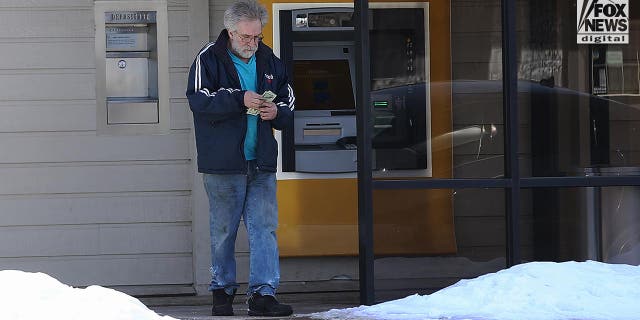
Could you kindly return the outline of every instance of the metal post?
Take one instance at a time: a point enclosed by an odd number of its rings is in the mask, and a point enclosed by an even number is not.
[[[595,218],[595,224],[594,228],[595,230],[596,254],[596,260],[604,263],[604,249],[602,235],[602,228],[603,224],[602,215],[602,187],[594,187],[594,197],[593,202]]]
[[[502,57],[503,79],[503,119],[505,127],[505,139],[504,143],[505,157],[505,176],[511,179],[511,187],[507,189],[505,202],[506,206],[506,253],[507,267],[520,263],[521,259],[519,223],[520,199],[520,181],[518,151],[518,123],[517,82],[516,37],[515,0],[502,0]]]
[[[370,121],[371,116],[370,107],[370,72],[369,34],[368,15],[368,0],[354,0],[354,19],[356,46],[356,79],[357,131],[358,205],[359,256],[360,303],[364,305],[370,305],[375,302],[374,287],[374,268],[372,182],[372,156],[371,135],[372,125]]]

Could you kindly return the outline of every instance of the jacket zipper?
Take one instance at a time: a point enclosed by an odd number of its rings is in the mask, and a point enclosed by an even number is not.
[[[264,82],[264,74],[263,76],[264,71],[263,64],[265,63],[261,58],[259,62],[256,55],[256,67],[257,85],[257,91],[262,93],[265,89]],[[258,120],[256,123],[256,169],[260,170],[259,158],[260,138],[260,127],[263,120],[258,114]]]

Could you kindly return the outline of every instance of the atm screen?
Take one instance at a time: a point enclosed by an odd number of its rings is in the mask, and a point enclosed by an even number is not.
[[[293,81],[293,86],[296,97],[296,110],[355,110],[353,91],[348,60],[294,60]]]

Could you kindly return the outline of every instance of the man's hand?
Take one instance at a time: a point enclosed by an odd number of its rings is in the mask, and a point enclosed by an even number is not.
[[[260,111],[260,107],[263,103],[262,96],[252,91],[246,91],[244,95],[244,104],[247,108],[251,109],[255,109],[256,111]]]
[[[276,106],[273,102],[263,101],[262,104],[259,109],[260,109],[260,116],[262,120],[272,120],[276,118],[277,114],[277,110],[278,110]]]

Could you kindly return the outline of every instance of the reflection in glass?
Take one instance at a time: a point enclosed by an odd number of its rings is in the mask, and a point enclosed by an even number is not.
[[[374,192],[374,229],[375,279],[376,297],[379,301],[394,299],[417,293],[427,294],[452,284],[462,279],[475,277],[505,268],[505,252],[504,191],[500,189],[437,189],[435,190],[378,190]]]
[[[416,8],[372,8],[370,14],[371,100],[373,124],[372,140],[374,152],[374,167],[377,171],[400,170],[423,170],[422,176],[430,176],[430,165],[431,161],[430,146],[427,139],[430,132],[429,113],[430,106],[428,85],[429,75],[427,58],[429,49],[427,45],[428,33],[427,27],[428,11],[425,6]]]
[[[630,41],[628,45],[577,45],[575,37],[575,25],[567,21],[566,17],[575,15],[575,2],[555,1],[522,2],[522,30],[519,34],[519,78],[530,83],[531,90],[519,90],[520,130],[520,153],[524,161],[521,166],[524,176],[570,176],[581,175],[590,168],[636,167],[640,165],[640,148],[637,141],[637,132],[640,128],[640,41]],[[640,39],[640,29],[631,23],[629,39]],[[630,16],[633,21],[637,20],[637,16]]]
[[[523,234],[533,234],[533,258],[538,261],[546,261],[597,260],[609,263],[623,263],[635,265],[640,264],[640,214],[640,187],[630,186],[613,187],[554,188],[523,190],[524,193],[531,196],[531,207],[533,222],[530,229],[522,226]],[[634,168],[635,174],[639,174],[640,170]]]

